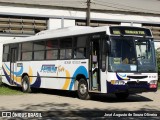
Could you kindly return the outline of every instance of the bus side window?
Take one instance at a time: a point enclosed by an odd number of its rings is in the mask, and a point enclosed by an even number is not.
[[[22,51],[32,51],[33,47],[33,43],[31,42],[25,42],[27,43],[22,43]]]
[[[72,38],[64,38],[66,39],[61,39],[60,42],[60,59],[71,59],[72,57]]]
[[[44,60],[45,54],[45,42],[43,41],[37,41],[39,42],[34,42],[34,60]]]
[[[22,52],[22,60],[25,60],[23,61],[28,60],[32,60],[32,52]]]
[[[65,49],[61,49],[60,52],[60,59],[65,59]]]
[[[75,48],[74,51],[74,58],[85,58],[86,56],[85,51],[86,53],[86,49],[84,48]]]
[[[18,60],[21,60],[21,44],[19,42],[18,54]]]
[[[51,59],[55,60],[58,59],[58,51],[59,47],[58,40],[56,39],[54,40],[48,40],[46,43],[46,59],[49,60],[53,60]]]
[[[49,49],[58,49],[59,47],[58,40],[56,39],[54,40],[48,40],[46,43],[46,47],[47,51]]]
[[[25,42],[27,43],[22,43],[22,48],[21,46],[22,50],[21,48],[22,54],[21,52],[22,56],[21,59],[22,61],[25,60],[23,61],[28,60],[32,60],[32,56],[33,52],[32,53],[33,49],[33,43],[31,42]]]
[[[3,62],[5,62],[9,61],[9,45],[5,45],[7,46],[4,46],[3,51]]]
[[[83,58],[83,59],[86,58],[86,46],[87,38],[89,37],[85,36],[80,36],[75,38],[73,48],[74,46],[74,56],[73,57],[78,59]]]
[[[58,59],[58,50],[47,50],[46,53],[46,58],[47,60]]]

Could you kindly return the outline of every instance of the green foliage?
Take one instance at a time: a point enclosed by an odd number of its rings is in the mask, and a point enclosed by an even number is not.
[[[158,71],[158,75],[160,76],[160,50],[156,50],[156,54],[157,62]],[[160,78],[159,76],[158,79],[160,83]]]
[[[160,74],[160,51],[156,51],[157,63],[158,71]]]
[[[0,87],[2,84],[2,77],[0,75]]]
[[[11,87],[6,85],[2,83],[2,85],[0,87],[0,95],[22,95],[23,93],[18,89],[20,88],[15,87]]]

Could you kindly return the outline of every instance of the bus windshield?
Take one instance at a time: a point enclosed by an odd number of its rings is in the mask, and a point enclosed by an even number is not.
[[[109,55],[109,71],[118,72],[156,72],[155,52],[154,47],[153,39],[149,38],[136,37],[126,36],[121,36],[123,37],[117,36],[112,36],[111,39],[111,51]]]

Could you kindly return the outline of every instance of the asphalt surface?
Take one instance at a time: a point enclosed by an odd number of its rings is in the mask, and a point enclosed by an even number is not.
[[[126,100],[119,100],[113,95],[93,95],[91,99],[92,100],[82,100],[78,99],[76,93],[74,92],[63,91],[53,90],[43,90],[45,89],[27,94],[17,95],[1,95],[0,98],[0,110],[1,112],[6,111],[18,111],[22,112],[26,111],[30,112],[39,111],[44,111],[43,115],[41,116],[49,117],[47,116],[66,117],[93,117],[97,116],[99,117],[103,117],[105,113],[108,117],[110,112],[113,115],[114,112],[122,112],[120,113],[127,112],[131,112],[131,113],[133,117],[133,112],[142,111],[144,115],[146,111],[148,115],[149,114],[158,112],[159,116],[160,110],[160,89],[156,92],[145,93],[133,95],[129,96]],[[159,117],[155,116],[153,117],[158,120],[160,116]]]

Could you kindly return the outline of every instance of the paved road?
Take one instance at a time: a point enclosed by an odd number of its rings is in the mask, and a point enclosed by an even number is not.
[[[64,111],[104,111],[108,112],[113,111],[160,111],[160,90],[154,93],[146,93],[135,95],[130,96],[128,99],[121,101],[123,100],[117,100],[115,96],[109,95],[94,95],[91,100],[79,100],[74,92],[59,91],[53,90],[43,90],[39,92],[35,92],[28,94],[19,95],[5,96],[0,96],[0,111],[18,110],[23,111],[59,111],[60,113],[57,114],[61,114],[61,110],[64,115]]]

